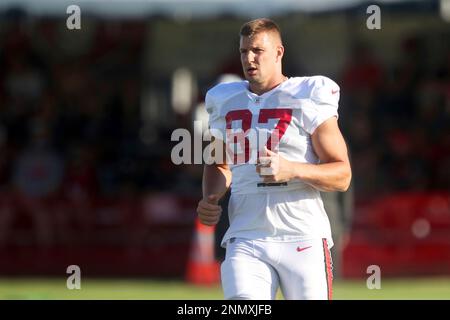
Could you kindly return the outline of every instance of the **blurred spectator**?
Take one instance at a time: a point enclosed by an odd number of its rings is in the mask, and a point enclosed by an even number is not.
[[[18,156],[13,175],[13,182],[16,192],[16,205],[21,208],[23,212],[31,216],[35,230],[38,245],[46,247],[52,244],[54,240],[53,218],[52,215],[56,198],[62,181],[64,164],[61,157],[51,146],[49,129],[46,124],[38,122],[32,122],[30,143]]]
[[[357,104],[351,109],[360,111],[371,114],[371,109],[376,98],[383,84],[384,71],[379,61],[373,56],[372,51],[368,46],[360,41],[358,41],[352,45],[348,61],[342,73],[340,84],[343,92],[352,93],[348,96],[352,98],[352,104]],[[346,97],[344,95],[344,102]]]
[[[348,63],[343,72],[342,86],[348,90],[356,92],[363,90],[367,90],[373,92],[377,90],[382,84],[383,76],[383,72],[379,62],[374,58],[372,52],[367,45],[360,41],[356,41],[352,46],[348,59]]]
[[[424,58],[424,51],[422,41],[417,37],[407,37],[401,44],[400,53],[397,65],[393,66],[390,73],[390,76],[386,78],[387,87],[385,91],[385,98],[383,109],[384,112],[399,119],[410,119],[413,114],[415,104],[414,93],[417,89],[418,83],[425,77],[425,72],[423,64]]]
[[[56,225],[57,236],[59,241],[66,244],[76,242],[89,243],[89,238],[92,234],[93,229],[95,222],[95,202],[98,195],[98,185],[95,160],[96,153],[94,148],[87,144],[80,143],[75,145],[70,146],[66,159],[66,167],[64,177],[62,182],[60,195],[57,200],[54,218]]]

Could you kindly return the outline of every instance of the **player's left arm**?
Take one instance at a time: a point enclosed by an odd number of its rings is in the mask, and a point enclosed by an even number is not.
[[[311,136],[313,148],[320,160],[319,164],[302,163],[298,162],[290,161],[267,149],[267,157],[271,160],[257,166],[257,171],[266,182],[279,182],[291,180],[295,178],[299,179],[321,191],[339,191],[343,192],[347,190],[350,184],[352,174],[346,144],[339,128],[336,117],[331,117],[318,126]],[[272,174],[268,175],[262,175],[261,170],[262,167],[270,167]]]
[[[339,191],[344,192],[349,188],[352,174],[346,143],[340,130],[338,124],[336,117],[331,117],[320,125],[314,132],[311,137],[314,150],[320,160],[320,164],[301,164],[296,171],[298,178],[313,186],[321,191]]]

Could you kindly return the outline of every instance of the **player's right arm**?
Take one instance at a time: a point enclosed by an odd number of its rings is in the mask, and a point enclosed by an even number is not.
[[[201,222],[206,225],[214,225],[218,223],[222,212],[222,207],[218,204],[220,199],[224,196],[231,184],[231,172],[225,160],[225,145],[223,141],[218,139],[213,138],[212,143],[215,150],[222,147],[224,158],[211,164],[204,164],[202,187],[203,198],[199,201],[197,209],[198,216]]]

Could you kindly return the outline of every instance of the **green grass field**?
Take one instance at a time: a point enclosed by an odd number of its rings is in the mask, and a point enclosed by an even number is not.
[[[194,286],[178,281],[167,281],[144,279],[123,280],[117,279],[81,279],[81,289],[69,290],[66,286],[66,279],[26,278],[7,279],[3,277],[0,281],[0,299],[31,299],[36,300],[51,299],[86,299],[113,300],[117,299],[150,300],[209,300],[222,299],[222,294],[220,286]],[[333,296],[335,300],[384,299],[450,299],[450,278],[429,278],[411,279],[386,279],[381,281],[381,289],[368,290],[364,279],[349,281],[335,281],[333,287]]]

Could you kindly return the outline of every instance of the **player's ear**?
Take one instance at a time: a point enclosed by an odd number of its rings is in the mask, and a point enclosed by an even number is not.
[[[276,60],[277,62],[281,61],[282,57],[283,59],[284,51],[284,47],[282,45],[278,45],[280,46],[277,46],[276,53],[277,51]]]

